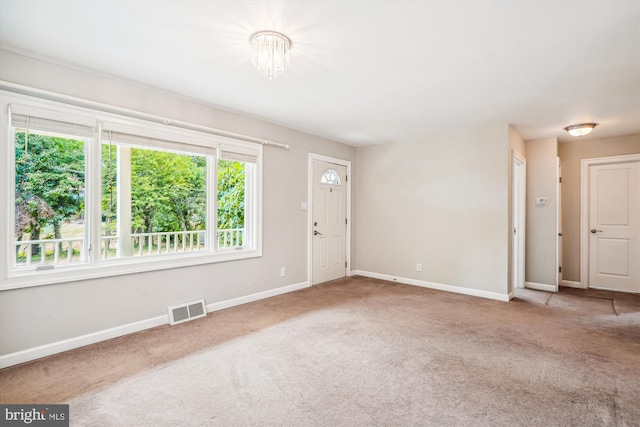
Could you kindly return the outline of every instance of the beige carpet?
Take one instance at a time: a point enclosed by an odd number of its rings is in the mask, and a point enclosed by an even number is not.
[[[567,426],[640,426],[640,296],[597,291],[563,290],[559,295],[522,289],[512,303],[505,303],[364,278],[354,277],[210,314],[207,318],[172,327],[164,326],[0,371],[0,403],[70,403],[71,426]]]

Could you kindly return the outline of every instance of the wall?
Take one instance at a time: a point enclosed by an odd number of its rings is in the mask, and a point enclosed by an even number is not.
[[[611,138],[584,140],[578,139],[559,144],[559,155],[561,160],[562,176],[562,212],[563,234],[563,281],[580,282],[580,225],[581,203],[580,199],[581,189],[581,159],[640,153],[640,134],[631,135]]]
[[[557,138],[551,138],[526,141],[526,249],[525,286],[548,290],[554,290],[557,282],[557,263],[556,259],[557,245],[557,155]],[[547,206],[536,206],[535,199],[539,197],[546,197],[550,200]]]
[[[272,140],[292,145],[289,151],[273,147],[265,147],[264,160],[263,256],[259,258],[98,279],[12,290],[0,292],[0,356],[13,353],[166,315],[168,305],[204,297],[207,305],[292,285],[304,285],[307,280],[307,212],[301,210],[301,202],[307,200],[307,176],[308,154],[312,152],[355,161],[355,148],[255,119],[206,106],[162,91],[52,64],[0,50],[0,79],[15,83],[174,119]],[[280,267],[286,267],[287,277],[280,278]]]
[[[508,125],[441,135],[426,136],[420,141],[363,147],[357,148],[356,201],[357,264],[360,271],[369,274],[387,276],[410,283],[427,285],[484,296],[501,298],[508,295]],[[422,271],[416,271],[416,263],[422,264]]]

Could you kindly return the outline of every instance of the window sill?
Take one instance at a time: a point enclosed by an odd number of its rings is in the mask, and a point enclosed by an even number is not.
[[[222,262],[261,257],[263,252],[259,249],[236,250],[222,251],[214,254],[210,253],[200,254],[186,254],[182,256],[171,255],[167,256],[159,255],[142,260],[138,258],[107,261],[102,261],[100,265],[83,264],[70,267],[60,267],[38,271],[32,269],[21,271],[14,271],[7,277],[3,277],[0,282],[0,291],[55,284],[139,273]]]

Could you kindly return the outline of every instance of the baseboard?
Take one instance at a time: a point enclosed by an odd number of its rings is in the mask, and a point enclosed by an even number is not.
[[[563,280],[561,286],[566,287],[577,288],[581,289],[583,288],[580,282],[573,281]]]
[[[605,291],[616,292],[632,294],[639,294],[640,296],[640,292],[624,290],[615,289],[611,288],[600,287],[596,286],[589,286],[588,290],[589,289],[601,290]]]
[[[168,324],[168,315],[160,316],[112,328],[73,338],[52,343],[0,356],[0,369],[70,350],[103,341],[163,325]],[[291,285],[211,304],[207,305],[207,311],[212,312],[290,292],[308,287],[308,281]]]
[[[552,285],[538,283],[532,282],[525,282],[525,288],[529,288],[531,289],[544,291],[551,292],[556,292],[556,287]]]
[[[378,273],[359,270],[353,270],[351,274],[395,282],[432,289],[440,290],[450,292],[479,297],[501,301],[508,302],[510,298],[508,294],[503,294],[464,287],[455,286],[401,277]]]
[[[22,363],[59,353],[114,338],[148,329],[166,324],[168,324],[168,315],[164,315],[128,324],[69,339],[64,340],[0,356],[0,369]]]
[[[207,305],[206,307],[208,312],[213,312],[236,306],[256,301],[291,292],[309,287],[309,282],[302,282],[300,283],[286,286],[249,295]]]

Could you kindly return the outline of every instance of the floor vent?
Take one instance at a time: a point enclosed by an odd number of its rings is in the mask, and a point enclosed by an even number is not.
[[[204,299],[201,299],[182,304],[169,307],[169,323],[173,325],[206,316],[206,311],[204,301]]]

